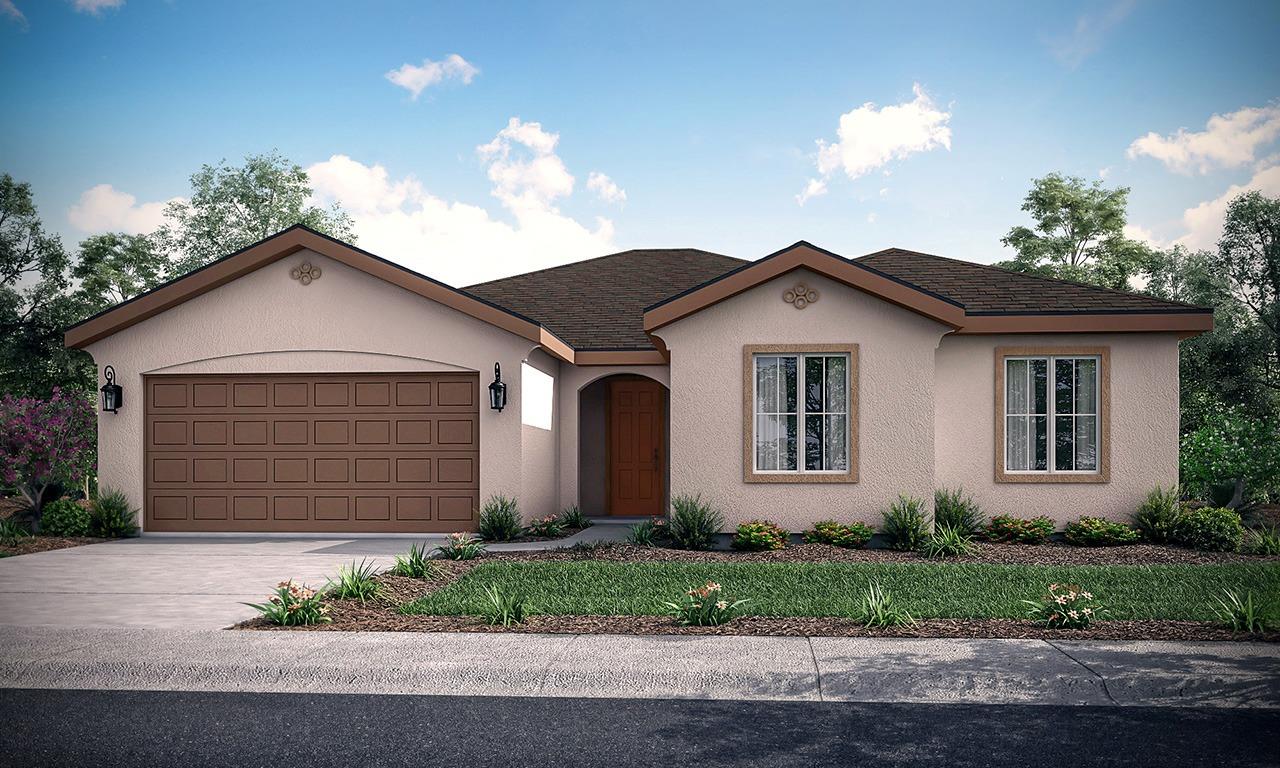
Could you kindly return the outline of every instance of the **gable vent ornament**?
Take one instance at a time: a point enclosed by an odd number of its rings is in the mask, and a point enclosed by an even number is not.
[[[314,280],[319,279],[322,273],[320,267],[314,266],[309,262],[304,262],[299,266],[294,267],[291,272],[291,277],[296,280],[300,281],[302,285],[308,285]]]
[[[784,292],[783,297],[784,301],[792,304],[798,309],[803,309],[808,305],[814,303],[818,300],[819,295],[816,290],[808,288],[802,283],[797,283],[794,287]]]

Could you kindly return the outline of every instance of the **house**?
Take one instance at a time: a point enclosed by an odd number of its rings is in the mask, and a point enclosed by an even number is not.
[[[474,529],[481,501],[494,493],[517,497],[526,519],[578,503],[591,515],[661,515],[673,493],[699,493],[725,511],[729,523],[764,516],[796,531],[823,517],[878,522],[880,510],[902,493],[930,499],[935,488],[963,486],[989,514],[1125,517],[1151,488],[1178,480],[1178,340],[1212,329],[1211,310],[896,249],[848,259],[802,242],[750,263],[698,250],[635,250],[457,290],[303,227],[294,227],[82,322],[66,332],[66,345],[87,350],[121,388],[119,409],[99,414],[99,479],[142,505],[145,531],[360,532],[439,532]]]

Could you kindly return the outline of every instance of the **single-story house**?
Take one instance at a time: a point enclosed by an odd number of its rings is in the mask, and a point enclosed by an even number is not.
[[[517,498],[527,520],[577,503],[590,515],[661,515],[674,494],[698,494],[723,510],[729,524],[764,517],[796,531],[822,518],[879,522],[879,511],[903,493],[931,500],[934,489],[962,487],[990,514],[1126,517],[1154,486],[1175,484],[1178,472],[1178,340],[1212,329],[1212,310],[893,248],[850,260],[802,241],[752,262],[692,249],[633,250],[458,289],[297,225],[86,320],[66,331],[66,345],[87,350],[119,388],[117,408],[99,413],[99,481],[124,491],[142,508],[145,532],[445,532],[474,529],[482,500],[497,493]]]

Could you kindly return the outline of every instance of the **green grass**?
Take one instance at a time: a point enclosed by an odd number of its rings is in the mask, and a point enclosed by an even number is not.
[[[1023,617],[1027,607],[1019,601],[1041,597],[1050,583],[1074,583],[1092,592],[1109,611],[1107,618],[1214,620],[1215,599],[1226,588],[1264,596],[1264,617],[1280,620],[1280,566],[1274,563],[1188,566],[1017,566],[986,564],[712,563],[621,563],[578,561],[481,564],[455,583],[402,608],[405,613],[459,615],[484,613],[486,586],[522,595],[530,614],[664,615],[663,601],[676,600],[689,588],[713,579],[723,584],[727,598],[750,600],[744,612],[757,615],[854,617],[862,593],[873,578],[893,594],[900,607],[917,618]]]

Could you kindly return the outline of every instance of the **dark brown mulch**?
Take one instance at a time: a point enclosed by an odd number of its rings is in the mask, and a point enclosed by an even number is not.
[[[21,555],[69,548],[99,543],[108,541],[108,539],[86,537],[58,537],[41,535],[25,537],[19,540],[15,546],[0,546],[0,551],[9,555]]]
[[[638,547],[627,544],[610,545],[529,552],[488,553],[483,558],[512,561],[546,561],[592,559],[619,562],[677,561],[682,562],[856,562],[879,563],[902,562],[934,562],[915,552],[902,552],[885,549],[848,549],[822,544],[796,544],[779,551],[763,552],[742,552],[726,551],[696,552],[657,547]],[[1169,546],[1143,544],[1112,547],[1078,547],[1055,542],[1037,545],[977,543],[975,555],[958,558],[948,558],[945,562],[1045,565],[1118,565],[1197,564],[1280,561],[1280,556],[1258,556],[1235,553],[1206,552]]]

